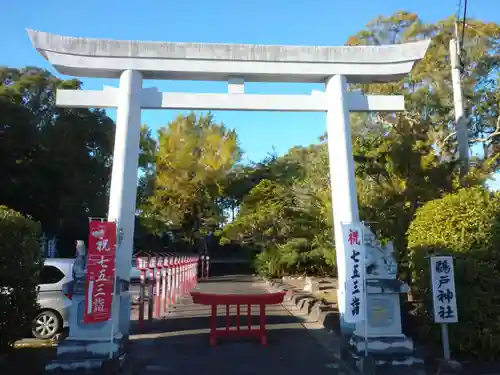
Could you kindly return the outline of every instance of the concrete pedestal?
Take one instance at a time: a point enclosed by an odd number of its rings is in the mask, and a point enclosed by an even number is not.
[[[386,367],[393,369],[401,367],[414,368],[423,365],[423,360],[416,357],[413,341],[402,333],[400,304],[399,295],[408,291],[408,286],[399,280],[389,279],[373,279],[367,281],[367,301],[368,321],[356,324],[355,330],[349,341],[347,359],[357,367],[364,356],[366,347],[369,356],[372,357],[377,368]]]
[[[131,313],[124,308],[130,305],[130,295],[122,295],[120,307],[122,307],[120,323],[123,325],[118,327],[118,331],[111,335],[113,328],[110,321],[102,323],[88,324],[83,324],[83,312],[85,305],[84,297],[79,296],[73,302],[70,318],[70,334],[65,340],[61,342],[57,349],[57,356],[53,361],[46,365],[46,373],[71,372],[77,374],[85,374],[102,373],[102,368],[108,366],[120,368],[127,357],[128,329],[128,318]]]
[[[404,335],[391,337],[369,337],[365,343],[365,337],[354,334],[349,341],[349,361],[357,368],[359,368],[359,363],[365,355],[365,345],[368,349],[368,355],[373,359],[377,368],[410,368],[414,369],[423,365],[424,363],[422,359],[415,356],[413,341]]]
[[[122,368],[127,356],[127,351],[128,338],[123,337],[119,338],[114,338],[113,341],[87,340],[68,339],[62,342],[58,349],[56,359],[46,365],[46,374],[68,373],[81,374],[109,374],[118,373],[119,369]],[[113,355],[110,356],[110,350]],[[106,372],[102,371],[106,368]]]
[[[120,295],[115,298],[119,304],[120,314],[118,327],[113,326],[111,320],[103,323],[85,324],[83,320],[85,305],[84,287],[86,278],[85,274],[76,275],[73,287],[73,296],[69,319],[69,336],[58,345],[56,358],[46,365],[46,373],[61,373],[88,374],[101,373],[112,374],[120,369],[127,357],[127,348],[130,319],[130,295],[126,293]],[[107,372],[102,372],[105,367]]]

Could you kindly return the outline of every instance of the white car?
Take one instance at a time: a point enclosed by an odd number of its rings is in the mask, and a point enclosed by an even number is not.
[[[40,275],[39,289],[37,301],[39,308],[37,316],[33,319],[32,326],[32,334],[35,338],[44,339],[50,339],[60,332],[61,329],[69,326],[69,312],[72,301],[72,296],[69,292],[69,286],[72,282],[73,278],[72,272],[74,259],[51,258],[45,260],[43,268]]]

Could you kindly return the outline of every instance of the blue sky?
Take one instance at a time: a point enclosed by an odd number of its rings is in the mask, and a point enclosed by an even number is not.
[[[88,0],[84,1],[40,0],[19,1],[6,1],[2,6],[3,16],[0,25],[0,65],[19,67],[30,65],[50,68],[49,64],[32,48],[25,31],[26,27],[63,35],[103,38],[183,42],[244,43],[300,45],[343,45],[349,36],[363,29],[364,25],[379,15],[389,15],[401,9],[418,13],[425,22],[432,22],[455,14],[457,0],[301,0],[183,0]],[[318,137],[325,132],[324,114],[314,113],[234,112],[215,112],[216,119],[236,130],[248,160],[258,161],[274,149],[281,155],[294,145],[308,145],[318,141]],[[227,83],[146,81],[145,87],[157,86],[161,91],[210,92],[227,92]],[[500,22],[500,0],[469,0],[468,16],[487,21]],[[247,84],[245,92],[274,93],[308,93],[318,86],[294,84]],[[143,122],[155,129],[166,124],[180,112],[173,111],[151,111],[143,111]],[[85,89],[101,89],[103,85],[117,85],[116,80],[83,79]],[[114,117],[114,111],[109,111],[110,116]]]

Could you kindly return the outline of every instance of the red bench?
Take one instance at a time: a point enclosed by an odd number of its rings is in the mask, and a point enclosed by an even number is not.
[[[196,292],[190,292],[194,303],[206,305],[211,305],[211,316],[210,345],[215,346],[219,337],[243,337],[254,336],[259,337],[262,345],[267,345],[266,316],[266,305],[277,304],[282,303],[286,292],[279,292],[256,294],[223,294]],[[217,305],[226,305],[226,325],[225,329],[217,329]],[[251,328],[251,305],[258,305],[260,307],[259,322],[259,328]],[[241,305],[247,305],[248,327],[243,329],[240,327]],[[236,329],[231,324],[230,305],[236,305]]]

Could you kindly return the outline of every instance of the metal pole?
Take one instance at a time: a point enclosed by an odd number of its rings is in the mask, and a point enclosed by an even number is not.
[[[364,303],[364,336],[365,349],[364,353],[365,357],[368,357],[368,293],[367,288],[366,265],[366,257],[365,234],[365,222],[361,221],[361,239],[363,246],[363,256],[362,260],[363,260],[362,266],[363,276],[363,290],[365,302]]]
[[[365,338],[364,336],[365,349],[364,354],[366,358],[368,355],[368,302],[367,283],[366,276],[365,274],[364,281],[364,296],[365,300],[364,307],[364,332]]]
[[[112,312],[110,315],[111,325],[109,341],[109,359],[111,360],[113,357],[113,347],[114,329],[115,319],[113,319],[113,317]],[[114,288],[115,292],[112,297],[113,299],[116,298],[116,292],[118,284],[118,280],[115,273],[113,276],[115,282],[114,283]],[[116,233],[116,237],[118,240],[118,225],[116,225],[115,230],[117,231]],[[115,270],[116,268],[116,254],[119,252],[115,250]],[[102,217],[101,219],[101,223],[105,222],[105,221]],[[119,247],[119,243],[116,243],[116,246]],[[118,310],[119,312],[119,308],[118,306]]]
[[[448,327],[447,324],[441,324],[442,339],[443,349],[443,358],[448,361],[451,359],[449,343],[448,331]]]
[[[464,114],[463,97],[462,93],[461,80],[460,60],[458,43],[457,39],[452,38],[450,41],[449,47],[450,53],[451,71],[453,92],[454,107],[456,127],[456,132],[458,147],[458,156],[460,163],[460,172],[462,176],[468,172],[469,164],[469,146],[468,142],[467,119]]]

